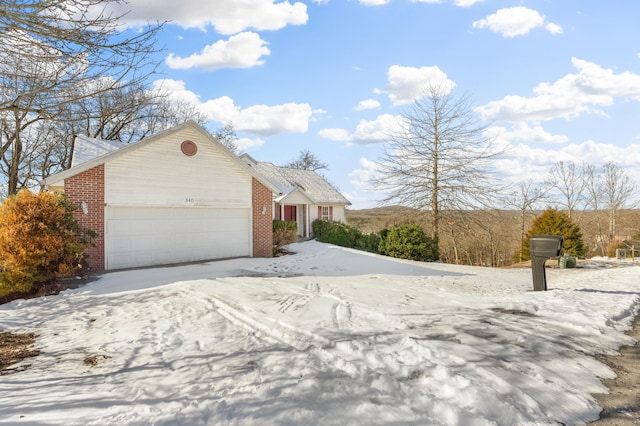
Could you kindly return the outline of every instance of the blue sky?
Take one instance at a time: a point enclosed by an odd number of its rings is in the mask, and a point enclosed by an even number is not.
[[[457,95],[469,94],[477,112],[500,142],[510,146],[509,154],[495,165],[506,182],[517,182],[528,178],[543,179],[555,161],[586,161],[597,166],[610,159],[633,175],[640,176],[640,28],[636,22],[640,12],[640,2],[588,0],[337,0],[309,1],[249,0],[182,0],[177,10],[170,0],[130,0],[127,25],[134,31],[139,23],[169,20],[161,35],[163,73],[154,84],[170,91],[174,97],[194,103],[210,120],[207,126],[212,130],[232,121],[240,138],[240,148],[258,160],[282,164],[295,158],[305,148],[331,167],[325,174],[353,203],[352,209],[375,207],[381,196],[368,183],[384,145],[384,135],[396,116],[401,115],[429,81],[447,80]]]

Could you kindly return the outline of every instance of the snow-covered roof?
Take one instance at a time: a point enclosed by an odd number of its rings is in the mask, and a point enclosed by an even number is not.
[[[71,168],[90,160],[92,160],[102,155],[112,152],[125,146],[122,142],[106,140],[79,135],[75,137],[73,150]]]
[[[257,161],[245,154],[240,157],[245,160],[249,166],[253,168],[281,191],[282,194],[277,201],[296,191],[301,191],[315,204],[339,204],[350,205],[351,203],[338,191],[321,176],[314,171],[277,166],[271,163]]]

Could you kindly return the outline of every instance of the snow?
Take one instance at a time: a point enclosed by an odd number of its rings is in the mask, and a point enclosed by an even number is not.
[[[88,285],[46,298],[16,301],[0,307],[0,329],[37,333],[41,355],[24,362],[32,364],[26,371],[0,378],[0,424],[29,424],[102,425],[106,424],[273,425],[399,425],[422,424],[447,425],[583,424],[598,417],[600,409],[591,394],[608,391],[599,381],[615,374],[595,357],[599,354],[614,354],[621,345],[635,343],[626,334],[640,305],[637,264],[618,262],[613,268],[547,269],[548,292],[532,292],[531,269],[495,269],[403,261],[311,241],[290,246],[296,254],[270,259],[237,259],[171,267],[106,273]],[[89,355],[97,358],[95,367],[83,363]]]

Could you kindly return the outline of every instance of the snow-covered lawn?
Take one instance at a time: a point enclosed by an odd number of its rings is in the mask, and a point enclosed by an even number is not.
[[[625,333],[640,305],[640,268],[629,264],[620,268],[547,270],[549,292],[532,292],[531,269],[494,269],[402,261],[309,241],[291,246],[294,255],[271,259],[238,259],[201,264],[110,273],[81,288],[50,297],[0,305],[0,329],[37,333],[41,355],[25,362],[33,364],[24,372],[0,377],[0,424],[54,424],[103,425],[107,424],[262,425],[392,425],[578,424],[598,418],[600,409],[591,394],[607,391],[598,379],[614,373],[594,358],[596,354],[613,354],[621,344],[634,343]],[[86,357],[93,357],[98,365],[85,364]]]

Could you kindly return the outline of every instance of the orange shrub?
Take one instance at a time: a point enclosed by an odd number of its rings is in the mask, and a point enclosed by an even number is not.
[[[81,229],[73,217],[73,208],[63,196],[42,192],[35,195],[26,189],[16,195],[7,199],[0,207],[0,295],[15,292],[23,292],[31,290],[34,285],[46,283],[58,277],[69,276],[75,272],[85,248],[89,242],[87,231]]]

